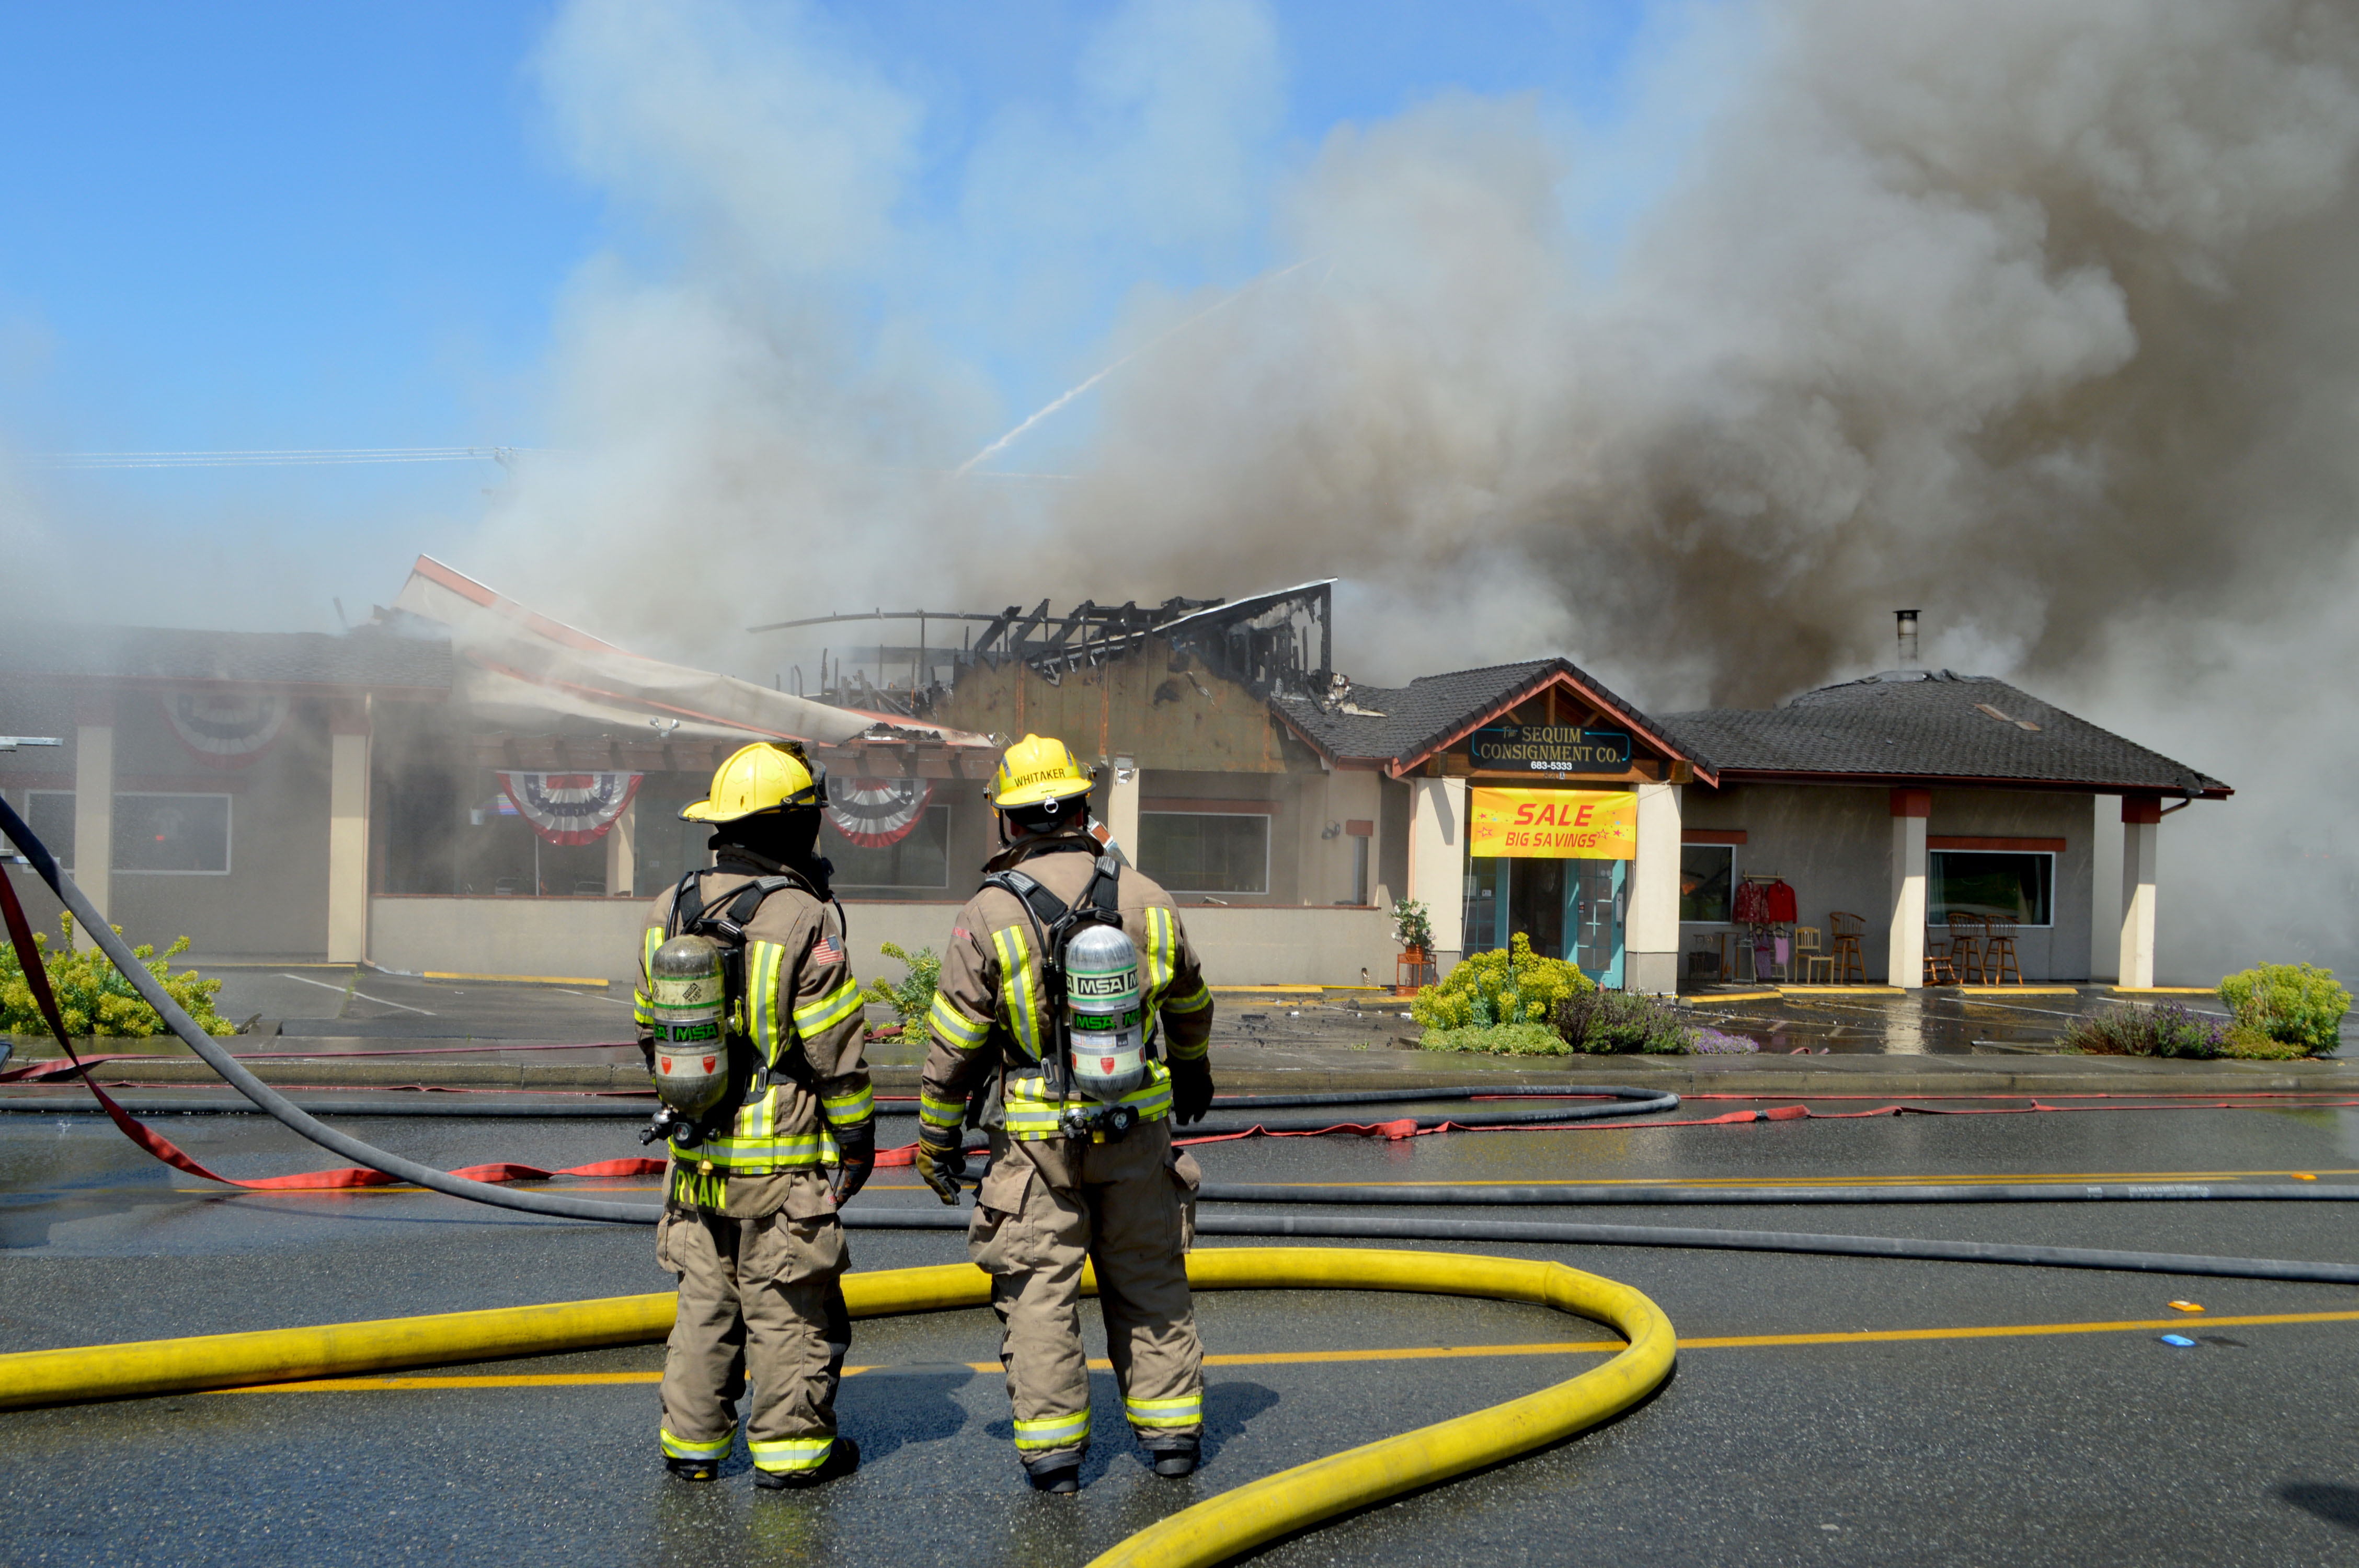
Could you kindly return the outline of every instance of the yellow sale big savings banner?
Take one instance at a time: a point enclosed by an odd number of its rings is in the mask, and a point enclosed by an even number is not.
[[[1635,860],[1637,800],[1635,792],[1474,788],[1470,791],[1470,852],[1475,857]]]

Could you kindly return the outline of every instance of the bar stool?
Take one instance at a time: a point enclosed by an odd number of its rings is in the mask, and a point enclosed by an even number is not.
[[[1984,929],[1984,917],[1952,910],[1946,917],[1951,940],[1950,952],[1953,971],[1961,977],[1961,983],[1982,983],[1984,975],[1981,936]]]
[[[2011,970],[2014,983],[2021,986],[2024,982],[2017,959],[2016,942],[2016,922],[1992,915],[1985,920],[1987,934],[1984,945],[1984,970],[1991,984],[2005,983]]]
[[[1864,968],[1861,945],[1865,927],[1864,916],[1844,912],[1831,912],[1829,917],[1832,936],[1830,980],[1849,984],[1854,979],[1864,981]]]

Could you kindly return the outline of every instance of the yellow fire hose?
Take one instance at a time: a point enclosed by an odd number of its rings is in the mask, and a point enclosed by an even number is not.
[[[1534,1394],[1297,1466],[1201,1502],[1136,1533],[1097,1559],[1091,1568],[1173,1568],[1218,1563],[1280,1535],[1561,1440],[1636,1404],[1668,1377],[1677,1353],[1674,1329],[1658,1306],[1635,1289],[1556,1263],[1464,1254],[1340,1249],[1248,1248],[1194,1251],[1187,1261],[1195,1289],[1358,1289],[1442,1293],[1543,1304],[1614,1327],[1628,1343],[1611,1361]],[[661,1341],[670,1331],[677,1298],[668,1293],[0,1356],[0,1408],[12,1409],[232,1388]],[[988,1305],[991,1278],[964,1263],[845,1275],[844,1293],[851,1316],[864,1317]]]

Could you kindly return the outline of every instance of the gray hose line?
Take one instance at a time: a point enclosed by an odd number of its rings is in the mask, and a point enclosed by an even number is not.
[[[1203,1183],[1197,1194],[1199,1200],[1332,1206],[1673,1206],[1940,1205],[2181,1201],[2359,1201],[2359,1183],[2055,1183],[1995,1184],[1933,1183],[1815,1186],[1413,1185],[1355,1188],[1282,1184]]]
[[[1200,1215],[1195,1227],[1198,1236],[1507,1242],[1720,1249],[2053,1267],[2345,1284],[2359,1283],[2359,1265],[1917,1238],[1539,1222],[1259,1215]],[[922,1230],[964,1229],[968,1217],[961,1211],[874,1207],[845,1211],[842,1220],[847,1228]]]
[[[383,1152],[325,1126],[264,1083],[215,1042],[179,1006],[49,854],[5,800],[0,800],[0,827],[72,914],[76,921],[177,1036],[241,1093],[283,1124],[316,1144],[390,1177],[471,1201],[553,1217],[652,1225],[661,1217],[661,1207],[522,1192],[463,1178]]]

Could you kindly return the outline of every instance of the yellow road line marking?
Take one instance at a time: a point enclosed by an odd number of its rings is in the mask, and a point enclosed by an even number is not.
[[[2192,1319],[2160,1319],[1832,1332],[1828,1333],[1687,1337],[1679,1342],[1680,1351],[1996,1339],[2180,1329]],[[1213,1367],[1280,1366],[1612,1353],[1625,1347],[1620,1339],[1597,1341],[1206,1355],[1203,1365]],[[363,1378],[323,1379],[212,1391],[242,1394],[605,1386],[660,1383],[660,1370],[625,1372]],[[2359,1310],[2316,1313],[2204,1316],[2200,1322],[2211,1327],[2261,1326],[2359,1322]],[[1000,1369],[997,1361],[958,1364],[980,1374]],[[889,1368],[860,1365],[844,1368],[847,1377]],[[1111,1362],[1099,1357],[1087,1363],[1092,1370],[1111,1370]]]

